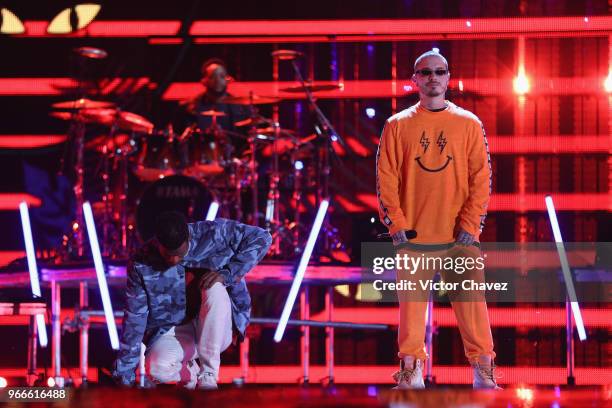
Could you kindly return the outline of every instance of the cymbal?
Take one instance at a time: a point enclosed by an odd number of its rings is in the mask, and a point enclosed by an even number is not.
[[[263,96],[255,95],[249,96],[229,96],[224,98],[219,101],[219,103],[233,104],[242,105],[247,105],[272,104],[277,103],[281,101],[281,98]]]
[[[142,116],[126,111],[120,111],[113,109],[96,109],[92,110],[85,110],[81,112],[82,116],[91,123],[97,123],[106,126],[113,126],[114,123],[119,129],[136,132],[151,133],[154,127],[152,123]]]
[[[62,120],[71,120],[73,116],[73,114],[72,112],[60,111],[53,111],[55,112],[50,112],[49,116]]]
[[[71,101],[58,102],[51,105],[53,108],[60,109],[75,109],[79,110],[84,109],[96,109],[111,108],[115,107],[115,104],[111,102],[101,101],[96,101],[85,98],[80,99]]]
[[[208,110],[206,111],[200,112],[200,115],[210,117],[219,117],[226,116],[226,114],[224,112],[212,110]]]
[[[330,91],[333,90],[341,89],[341,85],[337,84],[323,84],[319,85],[309,84],[306,86],[310,92]],[[305,91],[303,86],[299,85],[299,86],[284,88],[280,89],[280,91],[291,93],[299,93]]]
[[[278,139],[274,141],[270,144],[266,146],[262,149],[262,155],[265,157],[271,157],[276,149],[276,154],[282,155],[291,151],[298,149],[316,138],[316,134],[300,139],[292,137],[290,138]]]
[[[257,116],[248,118],[234,123],[235,126],[238,127],[259,125],[263,124],[264,125],[269,125],[272,123],[272,119],[269,119],[259,115]]]
[[[85,114],[86,110],[64,111],[53,111],[49,113],[50,116],[58,119],[68,121],[72,120],[76,120],[82,123],[91,124],[101,124],[106,125],[106,123],[101,123],[101,119],[96,115],[92,113],[99,110],[95,109],[92,109],[90,114]]]
[[[129,112],[121,111],[119,117],[118,126],[120,129],[133,131],[136,132],[140,132],[149,134],[152,133],[154,126],[151,122],[142,116]]]
[[[154,125],[144,117],[130,112],[107,108],[105,109],[83,109],[79,110],[76,119],[84,123],[93,124],[98,124],[109,127],[116,124],[119,129],[150,134],[153,131]],[[50,115],[62,120],[72,120],[74,115],[70,112],[63,112],[51,112]]]

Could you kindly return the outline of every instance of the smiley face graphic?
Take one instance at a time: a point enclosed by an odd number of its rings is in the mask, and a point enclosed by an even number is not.
[[[423,148],[423,156],[417,156],[415,159],[419,166],[424,170],[428,172],[439,172],[445,169],[449,165],[453,158],[449,155],[446,155],[446,159],[444,164],[440,166],[433,168],[426,167],[423,162],[425,157],[423,157],[426,153],[430,144],[430,140],[426,135],[424,130],[421,137],[420,143]],[[442,156],[444,150],[447,144],[447,140],[444,136],[443,131],[441,131],[436,141],[436,143],[439,148],[439,155]],[[432,156],[432,154],[429,155]]]

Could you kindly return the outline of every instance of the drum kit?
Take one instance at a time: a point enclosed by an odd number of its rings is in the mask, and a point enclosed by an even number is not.
[[[281,258],[287,255],[292,259],[299,250],[303,237],[300,221],[304,192],[310,187],[318,200],[327,194],[330,144],[328,134],[336,134],[326,118],[316,127],[317,133],[302,137],[295,131],[283,128],[276,122],[259,114],[258,106],[278,104],[281,98],[251,94],[242,96],[227,96],[222,99],[222,104],[242,106],[249,115],[233,123],[235,131],[220,127],[218,119],[227,115],[223,110],[210,109],[196,113],[210,119],[210,125],[202,130],[195,121],[185,127],[181,133],[175,133],[172,124],[159,130],[146,117],[120,109],[115,103],[82,98],[53,104],[51,116],[71,123],[69,141],[74,159],[70,165],[75,175],[76,216],[71,233],[64,236],[63,261],[84,256],[82,203],[85,171],[84,158],[85,151],[93,152],[101,159],[102,200],[93,204],[101,239],[103,256],[124,260],[135,245],[152,237],[155,217],[164,210],[182,211],[190,220],[204,220],[211,203],[218,203],[220,216],[267,228],[273,236],[272,254]],[[313,105],[312,93],[321,88],[303,83],[302,87],[286,88],[286,92],[304,92]],[[108,130],[103,134],[86,140],[85,131],[91,124]],[[260,200],[260,190],[267,190],[265,200]],[[107,53],[99,52],[94,54],[98,58]],[[320,185],[321,174],[325,179],[324,185]],[[242,151],[235,148],[237,144],[243,146]],[[259,210],[265,201],[265,211]],[[314,105],[315,113],[321,111]]]

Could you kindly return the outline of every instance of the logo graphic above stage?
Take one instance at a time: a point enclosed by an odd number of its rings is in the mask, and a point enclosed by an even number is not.
[[[438,156],[443,156],[443,152],[447,144],[447,140],[444,136],[444,132],[442,130],[435,142],[438,148],[438,149],[431,149],[433,153],[430,153],[426,160],[425,156],[431,143],[429,138],[426,135],[425,131],[423,131],[420,139],[420,143],[423,149],[423,154],[415,158],[419,166],[424,170],[428,172],[439,172],[445,169],[449,165],[452,160],[451,156],[447,154],[444,164],[431,168],[425,165],[424,162],[427,162],[431,166],[439,162]],[[435,153],[439,148],[439,153]]]
[[[47,34],[55,34],[59,35],[66,34],[72,34],[87,27],[97,16],[101,8],[100,4],[86,3],[81,4],[79,3],[66,8],[61,9],[47,24],[43,21],[46,26],[45,30]],[[11,35],[23,35],[34,34],[27,31],[27,25],[20,19],[26,16],[22,15],[19,16],[14,10],[7,7],[0,7],[0,33]],[[34,27],[30,24],[30,28]]]

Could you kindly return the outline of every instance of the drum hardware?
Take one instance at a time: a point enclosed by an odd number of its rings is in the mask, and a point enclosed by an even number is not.
[[[215,126],[217,125],[216,120],[217,116],[218,117],[226,116],[227,115],[223,112],[212,110],[208,110],[206,111],[200,112],[200,115],[213,118],[212,122],[214,127]]]
[[[129,212],[128,203],[129,181],[129,156],[136,151],[135,147],[137,135],[137,130],[144,130],[152,134],[152,128],[146,125],[147,120],[138,115],[132,114],[134,116],[126,115],[115,115],[116,120],[111,127],[108,137],[112,143],[117,138],[116,133],[120,127],[133,127],[131,136],[124,135],[123,141],[127,136],[127,143],[118,146],[113,150],[108,149],[108,143],[103,146],[103,153],[104,171],[103,175],[104,187],[103,201],[105,205],[105,212],[103,218],[103,227],[104,257],[125,258],[129,255],[128,250],[130,246],[130,227],[128,219]],[[109,167],[110,159],[114,159],[113,172],[116,176],[118,187],[115,192],[119,195],[119,203],[118,214],[115,215],[112,203],[113,196],[110,191],[110,174]],[[120,239],[115,239],[110,232],[115,225],[117,220]],[[171,125],[167,131],[173,136],[173,131]]]
[[[144,136],[140,137],[138,150],[132,170],[136,177],[142,181],[149,182],[154,182],[158,179],[177,174],[181,168],[182,160],[178,148],[174,131],[171,125],[162,131],[151,132]]]
[[[279,60],[293,60],[297,58],[300,58],[304,56],[304,53],[296,50],[280,49],[282,50],[276,50],[271,53],[272,57]]]
[[[258,226],[260,217],[259,208],[258,179],[259,181],[258,166],[256,155],[257,153],[257,142],[262,139],[257,125],[263,123],[267,124],[272,122],[272,121],[259,115],[255,105],[262,104],[272,104],[280,102],[281,98],[259,96],[250,91],[249,96],[235,97],[237,96],[227,97],[222,100],[223,103],[245,105],[249,106],[250,116],[248,119],[236,123],[235,126],[250,126],[248,133],[249,154],[248,157],[248,179],[251,190],[252,206],[251,224]]]
[[[74,50],[78,57],[77,64],[77,100],[54,103],[51,108],[66,110],[71,114],[65,117],[71,122],[68,132],[68,140],[65,151],[60,163],[60,173],[66,173],[69,169],[74,172],[74,184],[73,189],[76,201],[75,217],[72,223],[70,237],[65,237],[64,244],[58,253],[61,260],[66,260],[76,257],[81,259],[84,255],[84,225],[83,206],[84,200],[83,193],[84,171],[85,129],[86,121],[81,115],[84,110],[91,109],[113,108],[114,104],[110,102],[92,100],[85,98],[87,90],[85,86],[86,66],[85,62],[89,59],[99,59],[107,56],[106,51],[95,48],[79,48]],[[71,158],[70,163],[66,165],[66,157]]]
[[[281,225],[279,205],[280,194],[279,187],[280,176],[279,169],[279,155],[277,149],[277,142],[281,136],[279,123],[274,123],[274,139],[271,145],[272,147],[272,168],[269,175],[269,184],[268,195],[266,205],[265,223],[266,227],[271,233],[273,236],[273,243],[275,242],[274,237],[277,233]],[[277,239],[271,250],[274,255],[280,255],[280,250]]]
[[[306,84],[302,81],[302,87],[289,87],[281,90],[290,93],[304,92],[317,116],[316,134],[304,137],[289,129],[282,128],[278,122],[257,114],[258,105],[279,103],[281,98],[255,95],[225,97],[220,103],[249,106],[251,114],[249,118],[235,122],[234,126],[248,129],[245,134],[222,129],[217,118],[227,116],[226,112],[208,110],[198,114],[211,118],[211,126],[200,130],[195,123],[184,128],[181,133],[175,133],[171,125],[158,131],[146,117],[119,109],[113,103],[83,98],[54,104],[53,117],[72,121],[76,135],[78,127],[93,124],[109,128],[108,133],[83,143],[83,148],[101,153],[104,185],[103,200],[98,207],[102,223],[104,255],[108,257],[123,257],[132,243],[131,230],[144,240],[150,237],[150,231],[144,231],[153,225],[154,215],[145,209],[151,204],[158,209],[180,209],[192,220],[202,220],[213,199],[221,204],[222,215],[243,220],[242,193],[246,188],[252,191],[253,206],[250,223],[267,227],[274,237],[273,254],[292,258],[301,251],[300,204],[307,188],[312,188],[314,167],[305,166],[303,161],[318,155],[317,173],[320,182],[317,188],[317,199],[321,200],[329,195],[329,149],[332,141],[344,142],[315,104],[311,93],[340,88],[335,85],[320,85]],[[143,182],[150,184],[139,198],[136,210],[128,206],[128,175],[130,171]],[[259,214],[258,179],[263,165],[269,165],[265,211]],[[322,233],[328,250],[333,251],[339,244],[337,231],[326,220]],[[233,150],[234,141],[244,139],[250,148],[240,159]],[[290,60],[301,55],[295,52],[275,54],[279,60]],[[75,186],[75,195],[79,184],[82,203],[82,172]],[[129,218],[133,213],[136,217],[135,230]],[[97,58],[95,53],[83,58]],[[82,171],[82,156],[80,165],[74,166]],[[290,202],[294,208],[285,207]]]
[[[152,133],[154,127],[152,123],[142,116],[127,111],[123,111],[119,109],[111,108],[113,109],[84,109],[80,114],[87,123],[95,123],[100,125],[109,127],[114,126],[118,129],[128,131],[148,134]]]
[[[322,85],[317,86],[306,82],[295,60],[299,57],[288,52],[282,54],[283,57],[275,56],[273,52],[272,56],[281,60],[287,60],[291,62],[296,77],[301,85],[302,92],[304,92],[309,105],[316,118],[317,122],[315,126],[319,148],[317,149],[318,153],[318,174],[317,203],[324,199],[329,199],[329,185],[331,169],[330,162],[330,154],[335,154],[330,143],[337,142],[346,148],[345,142],[318,106],[313,96],[313,92],[323,90],[339,89],[340,86],[332,88],[328,86]],[[328,217],[326,217],[321,231],[323,239],[323,253],[320,255],[334,255],[333,252],[345,247],[339,237],[338,230],[331,225]],[[294,92],[293,88],[285,88],[285,92]]]
[[[137,134],[151,134],[153,130],[153,124],[142,116],[118,109],[111,102],[103,102],[83,98],[73,101],[62,102],[51,105],[54,107],[71,111],[66,112],[52,112],[51,116],[65,120],[73,120],[79,130],[78,135],[84,135],[84,128],[86,124],[96,124],[109,127],[110,131],[107,136],[97,137],[84,144],[84,137],[79,137],[76,143],[77,155],[77,179],[75,183],[75,196],[77,192],[77,220],[73,224],[74,234],[82,234],[82,221],[83,167],[82,162],[84,149],[95,149],[102,154],[103,205],[102,228],[103,256],[123,257],[127,255],[129,226],[128,221],[127,194],[129,188],[128,179],[129,156],[136,151],[135,140]],[[115,212],[112,205],[113,195],[111,191],[110,164],[112,158],[114,162],[114,173],[118,181],[119,207],[117,217],[120,240],[114,239],[112,232],[115,221]],[[77,237],[78,256],[83,256],[82,237]],[[116,132],[120,130],[131,132],[131,136]]]
[[[73,190],[76,198],[75,218],[72,224],[70,236],[64,239],[64,244],[60,253],[60,257],[64,260],[71,258],[82,258],[84,255],[84,219],[82,206],[84,202],[83,193],[84,167],[83,163],[85,146],[85,127],[88,121],[82,114],[84,110],[89,109],[101,108],[103,106],[112,106],[111,103],[94,101],[85,98],[81,98],[74,101],[61,102],[53,105],[55,107],[69,110],[69,112],[63,112],[62,118],[72,121],[68,131],[68,142],[66,147],[70,149],[69,157],[74,158],[74,163],[70,163],[68,167],[65,164],[65,158],[69,151],[66,151],[60,165],[60,172],[65,173],[68,168],[73,168],[75,173]]]
[[[329,91],[342,89],[342,86],[339,84],[316,84],[308,83],[305,85],[301,85],[292,87],[282,88],[281,87],[280,91],[290,93],[300,93],[305,92],[305,88],[311,93],[316,92]]]

